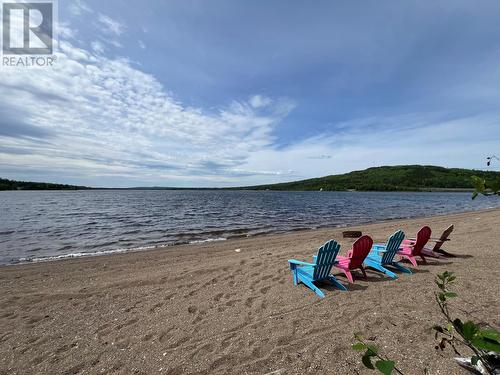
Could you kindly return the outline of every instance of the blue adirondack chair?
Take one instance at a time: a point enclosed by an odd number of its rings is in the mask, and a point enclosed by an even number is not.
[[[387,266],[391,266],[403,272],[411,274],[412,272],[393,259],[396,255],[405,236],[404,231],[399,230],[391,236],[386,244],[375,244],[364,262],[366,266],[373,268],[395,279],[399,278],[395,273],[386,268]]]
[[[320,247],[316,256],[315,255],[314,263],[310,263],[299,261],[292,259],[288,260],[290,268],[293,274],[294,286],[301,282],[314,291],[319,297],[324,298],[325,296],[323,292],[313,283],[319,281],[328,280],[342,290],[347,290],[345,286],[338,282],[334,276],[330,274],[331,269],[335,262],[335,259],[340,249],[340,245],[334,240],[330,240]]]

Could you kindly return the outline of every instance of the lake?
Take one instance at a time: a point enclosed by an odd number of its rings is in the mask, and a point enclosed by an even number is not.
[[[500,207],[500,199],[480,197],[472,202],[470,193],[349,192],[306,192],[187,190],[179,191],[157,190],[92,190],[88,191],[0,191],[0,264],[7,264],[128,251],[184,243],[195,243],[308,229],[366,223],[388,219],[419,217],[432,215]]]

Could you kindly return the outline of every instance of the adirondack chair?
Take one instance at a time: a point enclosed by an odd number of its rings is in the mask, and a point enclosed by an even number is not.
[[[347,278],[350,283],[354,283],[354,279],[351,273],[351,270],[360,269],[366,279],[366,274],[363,266],[363,262],[369,253],[373,244],[372,238],[366,235],[364,235],[356,240],[353,245],[352,249],[347,253],[347,257],[337,256],[338,260],[335,264],[335,267],[343,271]]]
[[[411,274],[411,270],[404,267],[394,259],[395,256],[400,247],[405,235],[403,231],[399,230],[390,236],[386,244],[374,244],[370,252],[364,262],[366,267],[370,267],[381,272],[394,279],[398,278],[397,274],[386,268],[387,266],[391,266],[403,272]]]
[[[434,242],[435,244],[433,248],[427,247],[422,248],[422,255],[433,257],[437,258],[444,259],[446,258],[442,255],[454,256],[451,254],[447,253],[443,250],[440,249],[444,242],[449,241],[449,235],[454,231],[454,226],[450,225],[442,234],[439,239],[430,238],[429,242],[430,241]]]
[[[334,263],[341,246],[334,240],[330,240],[318,249],[318,253],[314,258],[314,263],[303,262],[292,259],[288,260],[291,271],[292,270],[294,286],[302,282],[311,289],[321,298],[325,297],[324,293],[313,283],[319,281],[328,280],[342,290],[347,290],[345,286],[338,282],[334,276],[329,274]]]
[[[416,259],[417,255],[422,259],[424,264],[426,263],[426,259],[422,253],[422,250],[427,243],[431,235],[431,229],[427,226],[423,226],[417,233],[416,240],[404,240],[400,249],[397,253],[402,259],[406,258],[411,262],[413,266],[418,267]]]

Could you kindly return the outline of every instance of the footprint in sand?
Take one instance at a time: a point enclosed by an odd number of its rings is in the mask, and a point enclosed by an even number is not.
[[[276,346],[280,347],[282,346],[286,346],[293,342],[294,338],[294,336],[292,335],[287,335],[279,337],[278,338],[276,342]]]
[[[163,331],[159,334],[158,339],[158,341],[163,344],[164,343],[168,340],[168,332]]]
[[[119,349],[126,349],[130,347],[130,339],[127,337],[121,337],[123,338],[119,338],[115,343],[115,347]]]
[[[185,337],[178,340],[172,344],[167,347],[170,349],[175,349],[182,345],[184,343],[188,341],[189,341],[189,337]]]
[[[198,322],[202,321],[204,317],[206,314],[206,310],[200,310],[200,311],[193,321],[192,320],[192,324],[198,323]]]
[[[11,311],[12,312],[7,312],[1,315],[0,314],[0,318],[14,319],[15,318],[18,316],[16,313]]]
[[[41,315],[37,316],[33,316],[28,318],[26,322],[29,325],[33,325],[38,322],[45,318]]]
[[[164,304],[163,302],[159,302],[152,306],[149,310],[150,313],[154,313],[157,309],[161,308]]]
[[[120,330],[125,327],[132,325],[138,322],[139,319],[137,318],[132,318],[125,322],[116,326],[116,330]]]
[[[125,366],[126,365],[121,362],[119,362],[114,364],[111,370],[116,371],[118,371],[124,368]]]
[[[225,303],[225,305],[229,307],[232,307],[238,302],[242,300],[238,299],[233,299],[235,300],[230,300]]]
[[[215,347],[211,342],[200,347],[196,350],[190,355],[191,360],[193,361],[197,359],[197,357],[205,356],[214,352],[215,348]]]
[[[12,336],[12,332],[8,332],[0,336],[0,343],[2,343],[6,341]]]
[[[218,282],[219,281],[218,277],[215,277],[213,278],[208,282],[214,284]]]
[[[233,283],[234,285],[234,277],[235,279],[234,275],[230,275],[225,277],[221,280],[224,282],[229,282],[229,284]]]
[[[252,307],[252,306],[254,302],[257,298],[258,297],[248,297],[245,302],[245,306],[249,308]]]
[[[70,350],[71,347],[67,344],[63,345],[57,348],[55,351],[56,354],[61,354],[66,352]]]
[[[272,275],[267,275],[263,276],[260,280],[260,281],[264,281],[269,279],[273,277]]]
[[[71,367],[62,373],[65,375],[75,375],[79,373],[84,369],[85,365],[84,363],[81,363]]]
[[[142,342],[146,342],[151,341],[154,335],[151,333],[147,333],[149,334],[144,335],[141,339]]]
[[[34,366],[38,365],[43,362],[46,358],[45,358],[42,356],[38,356],[34,358],[33,359],[31,362],[32,365]]]
[[[224,298],[228,299],[231,298],[231,297],[236,295],[236,293],[234,292],[229,292],[225,294],[224,297]]]
[[[261,294],[267,294],[267,293],[271,287],[269,286],[267,286],[260,289]]]

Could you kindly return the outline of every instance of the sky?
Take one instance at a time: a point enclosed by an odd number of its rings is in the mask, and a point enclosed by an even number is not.
[[[384,165],[420,164],[485,169],[485,158],[500,151],[500,1],[487,1],[314,1],[172,0],[166,1],[58,0],[56,60],[52,67],[22,67],[0,66],[0,178],[75,184],[99,187],[163,186],[182,187],[213,187],[240,186],[298,180]],[[490,168],[500,170],[500,161]]]

